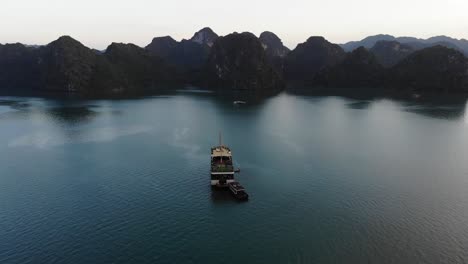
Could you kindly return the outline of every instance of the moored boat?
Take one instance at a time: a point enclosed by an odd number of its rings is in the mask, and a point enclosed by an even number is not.
[[[220,141],[219,145],[211,148],[211,185],[219,187],[227,187],[228,183],[234,182],[234,169],[233,162],[232,153],[230,148],[222,144],[221,135],[220,136]]]
[[[237,182],[236,183],[235,181],[228,184],[229,189],[234,196],[237,200],[245,201],[249,199],[249,195],[246,192],[244,187]]]

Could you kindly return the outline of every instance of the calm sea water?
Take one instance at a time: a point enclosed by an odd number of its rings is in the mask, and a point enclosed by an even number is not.
[[[465,112],[465,103],[427,103],[375,99],[369,100],[295,95],[286,93],[258,102],[236,107],[230,100],[207,93],[180,92],[172,95],[130,100],[66,101],[31,98],[0,97],[0,263],[466,263],[468,259],[468,116]],[[243,171],[237,177],[251,195],[248,203],[237,203],[227,192],[212,190],[209,185],[209,148],[216,144],[221,129],[224,136],[224,142],[232,148],[236,165]]]

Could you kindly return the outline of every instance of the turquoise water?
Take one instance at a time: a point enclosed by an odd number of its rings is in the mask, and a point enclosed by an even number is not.
[[[140,99],[83,101],[4,97],[0,98],[0,263],[464,263],[468,261],[468,118],[464,103],[429,103],[376,99],[357,99],[296,95],[287,93],[241,106],[234,106],[231,100],[208,93],[180,92],[174,94]],[[232,148],[236,166],[242,169],[238,179],[251,195],[248,203],[237,203],[228,193],[211,189],[209,183],[209,148],[216,143],[221,129],[226,144]]]

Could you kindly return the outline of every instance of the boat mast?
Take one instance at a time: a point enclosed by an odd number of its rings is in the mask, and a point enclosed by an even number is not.
[[[219,135],[219,146],[222,146],[222,134],[220,130]]]

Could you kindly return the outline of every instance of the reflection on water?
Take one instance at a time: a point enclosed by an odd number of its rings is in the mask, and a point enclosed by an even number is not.
[[[133,127],[129,127],[118,129],[111,127],[102,127],[90,129],[69,129],[61,131],[61,133],[57,133],[52,131],[42,131],[28,134],[14,138],[8,144],[9,147],[29,147],[46,148],[60,146],[67,144],[88,143],[110,142],[124,136],[136,135],[150,132],[153,128],[145,126],[135,126]]]
[[[59,122],[65,122],[74,123],[90,121],[90,119],[94,118],[98,113],[95,111],[91,110],[89,106],[78,106],[72,107],[62,106],[60,107],[54,107],[46,109],[47,113],[46,114],[52,118],[57,120]]]
[[[365,109],[369,107],[371,103],[371,101],[359,101],[361,102],[356,102],[348,103],[347,106],[352,109]]]
[[[372,94],[365,92],[359,93],[348,94],[343,97],[350,101],[346,103],[348,108],[360,110],[361,109],[366,109],[379,100],[383,100],[387,99],[399,103],[404,112],[405,111],[430,117],[443,119],[454,120],[461,118],[465,116],[467,99],[463,96],[457,95],[453,96],[449,95],[429,95],[419,98],[415,98],[411,96],[400,96],[392,99],[388,97],[377,94]],[[325,97],[315,94],[317,93],[304,90],[293,90],[287,92],[291,94],[317,99],[320,99]]]
[[[112,124],[113,117],[123,115],[123,109],[115,109],[104,101],[99,101],[92,103],[85,101],[68,100],[64,101],[21,98],[15,98],[7,100],[1,100],[0,105],[8,106],[12,111],[6,111],[0,115],[0,119],[9,120],[14,120],[18,119],[29,120],[35,124],[35,129],[26,133],[21,133],[13,138],[8,142],[8,147],[26,147],[47,148],[61,146],[67,144],[109,142],[122,137],[127,136],[147,133],[153,129],[150,125],[131,125],[120,128],[114,127]],[[96,118],[106,120],[102,125],[95,127],[88,127]]]
[[[3,118],[7,118],[10,113],[19,111],[24,110],[30,106],[30,104],[26,102],[17,100],[2,99],[4,100],[0,100],[0,119]]]
[[[231,203],[238,202],[233,196],[228,189],[220,189],[215,187],[211,187],[211,199],[213,203],[221,203],[219,204],[227,203]]]
[[[408,105],[404,107],[404,110],[410,112],[434,118],[449,119],[458,119],[464,116],[466,111],[466,104],[446,105],[422,104],[417,105]]]
[[[31,105],[23,101],[9,100],[0,100],[0,106],[8,106],[12,108],[13,109],[21,109],[26,108]]]

